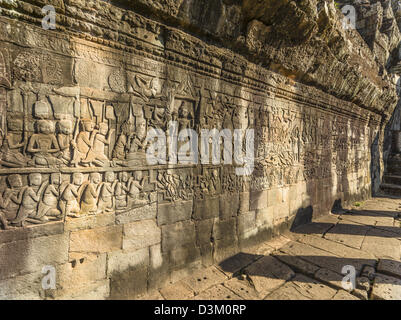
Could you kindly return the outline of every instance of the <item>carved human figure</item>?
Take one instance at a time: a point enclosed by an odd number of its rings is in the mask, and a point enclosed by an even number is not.
[[[215,194],[220,188],[220,182],[219,173],[217,169],[215,169],[212,171],[211,180],[211,190],[210,190],[212,194]]]
[[[144,205],[148,203],[148,200],[144,199],[141,199],[141,194],[143,190],[145,182],[145,177],[142,177],[142,172],[140,171],[135,171],[133,177],[131,177],[128,183],[128,187],[129,191],[128,196],[128,207],[130,207],[134,205]]]
[[[22,200],[22,196],[24,192],[27,187],[23,187],[22,179],[19,174],[12,174],[7,177],[8,183],[10,187],[6,189],[3,195],[0,203],[1,207],[0,212],[0,221],[2,224],[4,229],[9,229],[9,222],[15,220],[17,216]]]
[[[114,190],[116,208],[117,210],[126,208],[127,206],[127,195],[129,191],[127,184],[128,180],[128,173],[126,172],[120,172],[118,176],[118,180],[116,181],[115,192]]]
[[[97,130],[95,130],[95,124],[92,120],[84,119],[82,122],[82,131],[78,135],[76,141],[76,148],[74,153],[74,157],[72,162],[76,167],[81,161],[86,159],[89,152],[93,147],[95,137],[97,133]]]
[[[72,183],[67,182],[62,184],[60,188],[61,194],[61,200],[60,205],[63,215],[77,217],[80,211],[80,204],[79,206],[81,192],[81,188],[84,178],[82,173],[74,173],[72,176]]]
[[[57,135],[57,139],[60,149],[61,153],[60,151],[59,157],[63,162],[64,164],[68,164],[72,159],[72,149],[76,147],[75,141],[73,139],[72,130],[73,132],[72,126],[72,122],[69,120],[62,120],[58,122],[59,133]]]
[[[105,146],[110,145],[112,134],[115,130],[111,128],[109,133],[109,128],[107,123],[99,123],[99,132],[96,133],[95,138],[93,142],[93,146],[88,152],[86,158],[81,162],[84,164],[94,164],[98,166],[102,166],[106,164],[109,160],[105,153]],[[106,138],[107,134],[109,136]]]
[[[3,141],[1,149],[1,158],[0,162],[3,166],[10,167],[25,167],[28,163],[31,160],[20,152],[25,148],[25,143],[22,138],[22,127],[23,125],[21,119],[8,119],[7,122],[8,131]]]
[[[113,152],[113,158],[121,160],[123,160],[126,158],[126,154],[130,149],[130,145],[131,139],[133,135],[132,129],[132,125],[133,125],[131,121],[127,120],[122,124],[121,128],[121,132],[118,138],[115,146]]]
[[[98,210],[101,212],[110,212],[114,211],[115,205],[114,193],[117,182],[115,178],[114,172],[106,172],[105,175],[105,182],[103,182],[100,186],[99,197],[98,206]]]
[[[33,164],[40,166],[50,166],[62,163],[61,159],[57,159],[54,155],[61,151],[54,132],[54,126],[52,122],[47,120],[37,120],[37,127],[38,133],[32,135],[28,144],[27,151],[33,154]]]
[[[188,107],[185,101],[182,101],[178,111],[178,125],[179,123],[178,131],[180,132],[185,129],[189,129],[192,128],[193,124],[193,117],[191,113],[188,109]]]
[[[21,204],[18,211],[17,216],[11,223],[23,227],[25,221],[28,217],[35,218],[37,213],[38,205],[41,195],[43,191],[44,183],[42,186],[42,175],[39,173],[33,173],[28,176],[29,187],[28,185],[21,194]]]
[[[48,217],[60,217],[62,213],[58,207],[60,190],[59,189],[61,181],[61,177],[60,173],[52,173],[50,176],[50,183],[48,183],[45,189],[41,200],[38,208],[38,212],[35,218],[43,222],[48,221]]]
[[[81,199],[80,204],[81,208],[80,213],[81,215],[88,214],[96,214],[97,210],[97,205],[99,193],[99,184],[101,181],[101,176],[99,173],[95,172],[89,175],[89,181],[83,186]]]

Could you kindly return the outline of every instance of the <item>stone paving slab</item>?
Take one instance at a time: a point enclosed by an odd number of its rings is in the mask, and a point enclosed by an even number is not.
[[[257,299],[276,300],[361,300],[372,299],[401,300],[401,226],[397,217],[401,211],[401,199],[376,198],[365,202],[356,208],[337,210],[335,214],[324,216],[270,241],[246,249],[223,261],[219,265],[201,269],[186,278],[155,292],[150,293],[140,299],[157,299],[238,300],[242,299],[253,300]],[[341,285],[343,279],[342,268],[347,265],[354,266],[356,270],[356,288],[349,293]]]
[[[236,278],[232,278],[224,283],[223,285],[245,300],[260,300],[261,298],[258,293],[252,285],[245,278],[241,279]]]
[[[401,278],[401,262],[388,259],[380,259],[379,263],[377,267],[377,271],[381,273]]]
[[[339,290],[331,300],[360,300],[359,298],[353,295],[348,292],[343,290]]]
[[[375,278],[372,293],[372,299],[389,300],[401,300],[401,280],[397,278],[381,274],[377,274]]]
[[[286,265],[281,262],[277,259],[271,256],[266,256],[255,262],[245,269],[245,273],[250,279],[255,289],[259,295],[263,297],[280,286],[296,274]]]
[[[372,253],[378,258],[388,258],[398,260],[400,259],[400,251],[401,249],[400,244],[400,240],[392,238],[392,234],[383,230],[376,229],[368,232],[366,236],[362,245],[361,249]]]
[[[342,220],[327,232],[324,236],[325,239],[333,241],[352,247],[359,249],[361,248],[362,244],[367,232],[369,231],[371,227],[363,225],[358,224],[352,221]]]
[[[194,300],[243,300],[242,298],[221,284],[218,285],[203,292],[194,298]]]
[[[227,279],[227,276],[215,267],[214,266],[204,270],[200,270],[196,272],[193,276],[187,279],[182,280],[183,283],[193,291],[196,295],[205,290],[213,286],[223,282]]]

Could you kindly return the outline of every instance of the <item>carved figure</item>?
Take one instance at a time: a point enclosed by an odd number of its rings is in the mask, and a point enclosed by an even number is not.
[[[128,187],[127,186],[128,178],[128,173],[126,172],[120,172],[118,176],[118,180],[116,181],[115,192],[114,190],[116,208],[117,210],[122,209],[127,207],[127,195],[129,191]]]
[[[92,120],[84,119],[82,122],[82,131],[78,135],[76,141],[76,148],[74,154],[73,164],[76,166],[83,160],[87,158],[89,152],[93,147],[95,137],[97,133],[97,130],[95,130],[95,124]]]
[[[82,187],[82,194],[80,200],[80,205],[81,207],[80,214],[96,214],[97,210],[97,204],[99,192],[98,186],[101,181],[101,177],[99,173],[96,172],[89,175],[89,182],[86,182]]]
[[[30,159],[21,153],[25,146],[25,144],[22,138],[22,121],[18,119],[8,119],[7,124],[8,128],[8,132],[4,139],[1,150],[1,158],[0,162],[3,166],[10,167],[25,167],[29,163]]]
[[[62,211],[64,215],[75,217],[79,214],[80,210],[80,206],[79,204],[80,200],[80,196],[82,188],[79,188],[82,186],[83,178],[82,173],[74,173],[72,176],[72,183],[67,182],[62,184],[60,188],[61,197],[61,201],[60,206]]]
[[[100,212],[112,212],[114,209],[115,205],[114,192],[117,182],[115,179],[115,176],[113,172],[106,172],[105,175],[105,182],[102,183],[99,187],[100,190],[99,195],[98,208]]]
[[[95,138],[93,142],[93,147],[89,150],[85,160],[82,160],[82,163],[87,164],[94,164],[98,166],[102,166],[106,164],[109,160],[109,159],[105,153],[105,145],[110,145],[112,133],[114,132],[114,128],[109,131],[108,123],[100,123],[99,128],[99,132],[96,133]],[[106,139],[106,134],[108,136]]]
[[[17,216],[11,223],[16,225],[23,226],[26,218],[31,217],[35,217],[37,213],[38,205],[45,184],[42,184],[42,177],[40,173],[33,173],[28,176],[29,186],[25,188],[21,194],[21,204],[18,211]]]
[[[148,200],[144,199],[141,199],[141,193],[142,193],[145,181],[145,177],[142,177],[142,172],[140,171],[136,171],[133,178],[132,176],[128,183],[128,187],[129,191],[128,196],[128,207],[130,207],[134,205],[144,205],[148,203]]]
[[[22,196],[27,186],[23,187],[22,179],[19,174],[10,174],[7,178],[10,187],[5,191],[0,203],[1,205],[0,216],[0,220],[2,224],[4,229],[9,229],[9,222],[15,220],[17,216],[22,200]]]
[[[43,222],[48,221],[48,217],[60,217],[62,213],[58,207],[59,200],[58,202],[59,196],[59,189],[61,181],[61,177],[59,173],[54,173],[50,175],[50,183],[46,187],[41,200],[38,208],[38,212],[35,218]]]
[[[50,166],[62,163],[61,160],[56,158],[53,154],[57,154],[60,150],[59,145],[56,138],[54,134],[54,126],[52,122],[47,120],[38,120],[37,125],[38,133],[31,136],[27,149],[27,151],[34,154],[33,159],[33,164],[40,166]]]
[[[68,164],[72,159],[72,149],[76,149],[76,144],[73,138],[72,131],[73,133],[72,124],[70,120],[62,120],[58,122],[59,132],[57,136],[57,140],[59,145],[60,151],[59,157],[63,162],[64,164]]]

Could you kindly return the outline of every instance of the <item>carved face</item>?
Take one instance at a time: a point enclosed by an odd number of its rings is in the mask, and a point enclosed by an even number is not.
[[[91,173],[90,175],[90,179],[92,183],[96,184],[100,183],[101,179],[101,177],[99,173]]]
[[[114,173],[112,172],[106,172],[105,176],[105,180],[108,182],[113,182],[115,178],[114,175]]]
[[[92,132],[94,129],[95,124],[91,121],[84,121],[83,124],[84,130],[88,132]]]
[[[83,177],[82,173],[74,173],[73,176],[73,183],[76,185],[81,185],[83,181]]]
[[[185,102],[183,102],[180,107],[179,113],[182,118],[187,118],[189,114],[188,110],[185,104]]]
[[[127,182],[128,180],[128,173],[126,172],[121,172],[120,175],[120,181],[123,182]]]
[[[54,133],[54,127],[52,123],[53,122],[42,120],[44,121],[38,121],[38,127],[39,133],[48,134]]]
[[[50,178],[52,184],[57,185],[59,185],[61,180],[61,177],[59,173],[53,173]]]
[[[60,121],[59,124],[59,128],[61,133],[67,135],[71,134],[72,132],[72,125],[70,121],[66,121],[66,120],[64,121]]]
[[[138,181],[142,179],[142,172],[140,171],[136,171],[134,174],[135,181],[136,180]]]
[[[33,186],[40,186],[41,182],[42,182],[42,178],[41,174],[35,173],[34,174],[30,174],[29,177],[29,184]]]
[[[22,180],[20,175],[16,174],[17,175],[12,175],[8,176],[8,180],[11,187],[12,188],[18,188],[22,187]]]
[[[7,126],[10,131],[22,131],[23,127],[23,122],[19,119],[7,119]]]
[[[99,126],[99,130],[100,134],[105,135],[107,134],[108,130],[108,125],[105,123],[101,123]]]

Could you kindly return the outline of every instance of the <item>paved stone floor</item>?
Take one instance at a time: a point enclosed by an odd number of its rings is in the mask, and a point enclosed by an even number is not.
[[[356,203],[351,209],[340,209],[335,213],[317,219],[269,242],[240,253],[218,265],[197,271],[188,278],[142,297],[142,299],[207,299],[263,299],[270,300],[309,299],[348,300],[371,299],[401,299],[401,200],[382,196],[360,203]],[[355,289],[344,290],[342,281],[345,276],[344,266],[352,266],[355,271]]]

